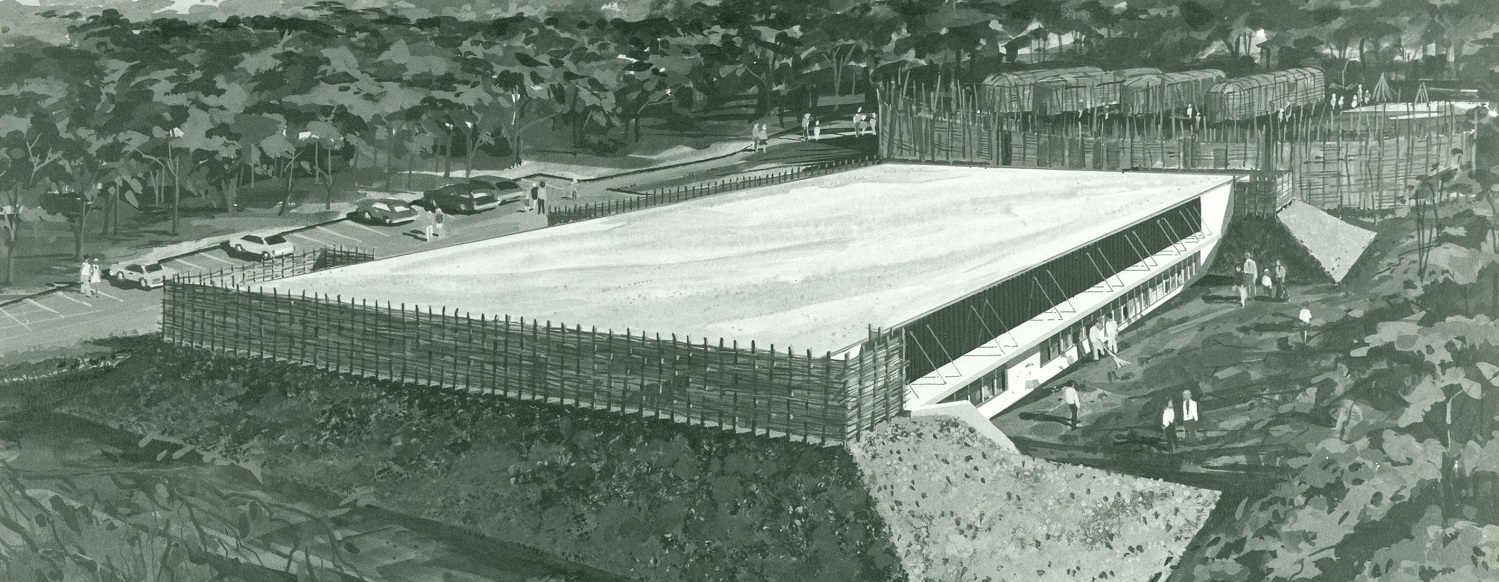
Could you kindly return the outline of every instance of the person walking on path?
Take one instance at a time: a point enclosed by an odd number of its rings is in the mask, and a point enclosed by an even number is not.
[[[1070,420],[1069,425],[1072,430],[1078,427],[1080,408],[1080,399],[1073,382],[1069,381],[1063,386],[1063,401],[1068,406],[1070,414]]]
[[[821,131],[820,120],[818,120],[813,122],[813,130],[812,141],[819,141],[821,137]]]
[[[852,119],[854,132],[856,137],[862,136],[863,126],[865,116],[863,112],[862,106],[860,106],[853,115]]]
[[[1182,410],[1181,421],[1184,431],[1185,441],[1190,442],[1195,441],[1197,436],[1198,412],[1198,404],[1192,397],[1192,393],[1190,389],[1184,389],[1181,396],[1182,400],[1181,404]]]
[[[751,145],[750,150],[753,152],[758,152],[759,148],[759,126],[758,122],[752,122],[750,127],[751,135]]]
[[[768,124],[762,123],[760,126],[759,136],[760,140],[760,151],[766,151],[768,148],[769,135]]]
[[[547,215],[547,190],[545,181],[541,181],[537,190],[537,209],[539,215]]]
[[[79,290],[80,294],[87,296],[93,296],[92,279],[92,269],[90,259],[86,257],[81,261],[78,272]]]
[[[537,205],[539,196],[540,186],[539,184],[533,184],[530,190],[525,211],[530,212],[535,212]]]
[[[436,222],[436,212],[440,209],[434,206],[434,210],[425,217],[423,233],[424,233],[424,242],[430,242],[435,238]]]
[[[1301,339],[1303,344],[1307,344],[1309,340],[1309,330],[1312,324],[1313,318],[1311,311],[1308,308],[1304,307],[1299,310],[1298,319],[1300,323]]]
[[[89,275],[90,281],[90,288],[91,296],[97,297],[100,292],[99,288],[102,282],[102,269],[97,256],[90,260],[90,271]]]
[[[437,207],[434,211],[433,216],[434,232],[435,236],[440,237],[445,236],[445,215],[441,207]]]
[[[1164,406],[1161,419],[1161,423],[1163,434],[1163,439],[1166,445],[1168,452],[1175,452],[1177,443],[1176,429],[1175,402],[1168,400]]]
[[[801,129],[801,136],[804,141],[809,140],[810,136],[812,122],[810,113],[804,113],[801,119],[800,127]]]
[[[1287,285],[1288,271],[1282,259],[1278,258],[1274,261],[1273,274],[1273,278],[1275,286],[1275,298],[1281,302],[1285,302],[1289,300],[1289,295]]]
[[[876,135],[877,114],[872,111],[867,117],[867,129],[870,135]]]
[[[570,188],[568,195],[566,197],[570,199],[574,199],[578,198],[579,190],[579,182],[578,178],[572,178]]]

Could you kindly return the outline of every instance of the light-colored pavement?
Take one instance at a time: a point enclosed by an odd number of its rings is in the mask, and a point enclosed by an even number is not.
[[[75,285],[0,305],[0,356],[77,345],[91,340],[148,333],[159,329],[162,291],[125,288],[105,283],[95,296],[84,296]],[[382,258],[521,232],[546,227],[545,217],[524,210],[517,204],[509,204],[475,215],[450,215],[446,222],[447,235],[430,242],[424,240],[425,211],[414,223],[389,227],[363,224],[349,218],[293,231],[286,235],[298,250],[326,247],[360,247]],[[822,161],[842,150],[847,158],[856,152],[802,141],[798,133],[773,136],[770,151],[756,154],[747,150],[703,161],[614,176],[579,184],[577,199],[562,198],[571,189],[568,182],[548,181],[549,205],[556,207],[634,197],[611,189],[637,185],[672,184],[751,170],[759,165]],[[220,246],[163,261],[166,266],[183,273],[204,273],[243,265],[255,261]],[[522,182],[528,188],[530,179]]]

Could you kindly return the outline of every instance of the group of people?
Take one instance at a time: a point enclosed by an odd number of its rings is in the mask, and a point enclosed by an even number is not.
[[[78,273],[78,277],[80,286],[79,292],[86,296],[93,297],[97,297],[99,292],[97,288],[102,282],[102,268],[97,257],[86,257],[81,261]]]
[[[861,137],[867,133],[871,135],[875,135],[877,124],[877,115],[872,112],[866,114],[860,106],[852,116],[852,125],[855,137]],[[811,113],[803,113],[800,122],[801,136],[804,141],[819,141],[822,136],[822,131],[820,120],[814,118]]]
[[[874,135],[876,130],[877,119],[877,115],[872,112],[867,114],[863,112],[863,108],[859,107],[853,116],[853,126],[856,137],[862,137],[867,129],[869,134]]]
[[[767,124],[763,123],[756,123],[752,125],[752,150],[756,152],[764,152],[768,147],[769,133]]]
[[[445,236],[445,228],[446,216],[440,206],[434,206],[433,212],[428,215],[425,227],[425,241],[430,242],[436,237]]]
[[[1261,269],[1250,252],[1246,252],[1243,257],[1243,261],[1237,268],[1237,278],[1235,285],[1241,308],[1245,307],[1250,300],[1263,296],[1275,301],[1284,302],[1289,300],[1287,282],[1288,270],[1283,261],[1277,257],[1271,265]]]
[[[1175,399],[1168,400],[1163,409],[1161,421],[1164,442],[1169,451],[1174,451],[1178,443],[1178,427],[1182,432],[1184,438],[1189,442],[1197,439],[1197,427],[1199,422],[1198,403],[1193,398],[1191,389],[1184,389],[1179,400]]]
[[[1090,360],[1097,361],[1107,356],[1113,358],[1117,366],[1121,367],[1128,363],[1118,357],[1120,328],[1112,313],[1107,313],[1104,317],[1093,320],[1086,330],[1086,338],[1082,338],[1080,351]]]

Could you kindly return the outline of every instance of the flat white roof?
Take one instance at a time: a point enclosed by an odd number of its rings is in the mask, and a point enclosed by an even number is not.
[[[819,352],[839,350],[866,337],[867,326],[891,327],[1170,208],[1231,180],[1226,176],[883,164],[806,180],[712,196],[683,203],[412,254],[285,279],[268,285],[286,290],[455,309],[473,314],[508,315],[607,329],[740,341]]]

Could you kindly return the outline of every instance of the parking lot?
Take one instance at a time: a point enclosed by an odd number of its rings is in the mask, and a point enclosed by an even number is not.
[[[84,339],[143,333],[158,329],[162,291],[158,289],[145,290],[107,282],[98,288],[97,296],[84,296],[75,285],[0,305],[0,354],[74,344]],[[423,210],[415,223],[392,226],[364,224],[351,219],[344,219],[283,233],[298,251],[326,247],[356,247],[374,252],[377,257],[386,257],[499,236],[546,226],[545,217],[520,210],[524,207],[514,203],[474,215],[447,215],[446,235],[429,242],[422,231],[428,214]],[[232,268],[257,261],[259,257],[239,255],[225,244],[162,261],[163,265],[179,273],[203,273]]]

